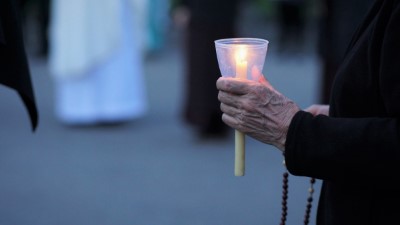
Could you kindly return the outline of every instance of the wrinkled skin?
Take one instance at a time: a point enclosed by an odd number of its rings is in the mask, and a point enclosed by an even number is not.
[[[287,133],[290,123],[294,115],[301,109],[291,100],[274,89],[266,79],[261,74],[254,78],[257,81],[245,80],[241,80],[237,78],[226,78],[222,77],[218,79],[216,84],[219,91],[218,98],[221,103],[221,109],[223,113],[222,119],[227,125],[248,135],[264,143],[270,144],[275,146],[284,152]]]

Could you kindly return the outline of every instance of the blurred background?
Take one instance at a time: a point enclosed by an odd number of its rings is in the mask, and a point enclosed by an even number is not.
[[[4,87],[0,87],[0,121],[0,225],[11,225],[208,225],[267,225],[280,223],[282,190],[283,158],[277,149],[246,137],[246,173],[245,177],[235,177],[233,173],[234,151],[234,132],[221,123],[215,82],[219,75],[213,39],[234,37],[255,37],[269,40],[269,47],[263,72],[272,85],[303,108],[315,103],[325,103],[329,97],[326,90],[327,71],[333,71],[353,30],[367,9],[369,1],[334,1],[300,0],[244,0],[240,1],[172,0],[20,0],[26,46],[39,114],[39,126],[35,133],[31,131],[28,115],[16,93]],[[288,224],[302,224],[307,203],[309,178],[289,176]],[[317,179],[314,198],[318,199],[320,183]],[[310,223],[315,224],[316,199]]]

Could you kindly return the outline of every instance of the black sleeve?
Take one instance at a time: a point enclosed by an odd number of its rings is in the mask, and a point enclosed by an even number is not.
[[[314,116],[304,111],[300,111],[295,115],[290,126],[287,138],[285,156],[286,164],[290,172],[295,175],[315,177],[315,178],[327,180],[338,178],[355,177],[379,179],[399,179],[397,174],[400,169],[400,161],[399,154],[400,150],[399,133],[400,127],[398,118],[333,118],[325,116]]]
[[[13,0],[2,0],[0,4],[0,83],[17,91],[25,105],[29,113],[33,129],[36,128],[38,121],[38,116],[30,74],[23,40],[18,8]]]

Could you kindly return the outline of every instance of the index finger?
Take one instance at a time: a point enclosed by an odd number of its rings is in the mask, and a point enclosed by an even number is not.
[[[238,95],[241,95],[246,94],[249,92],[250,88],[249,89],[251,81],[242,79],[227,77],[220,77],[217,81],[216,83],[217,89],[223,91]]]

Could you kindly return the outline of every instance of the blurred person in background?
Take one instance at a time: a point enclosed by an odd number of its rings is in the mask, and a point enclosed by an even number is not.
[[[286,167],[292,175],[312,177],[323,181],[319,198],[316,225],[370,225],[397,224],[400,208],[400,177],[398,173],[400,169],[400,65],[400,0],[376,0],[363,19],[351,39],[341,64],[336,73],[329,105],[314,105],[304,110],[300,109],[295,102],[280,93],[261,75],[255,71],[254,76],[259,76],[259,82],[238,80],[233,78],[219,78],[217,82],[223,115],[222,119],[230,126],[264,143],[273,145],[283,153]],[[308,224],[308,218],[304,218],[304,224]]]
[[[344,56],[347,45],[356,28],[371,5],[374,0],[337,0],[333,1],[329,0],[324,0],[319,3],[321,8],[321,17],[319,26],[319,35],[318,52],[321,59],[322,67],[322,71],[320,91],[320,103],[325,104],[329,103],[331,88],[334,78],[334,76]]]
[[[175,20],[182,23],[185,27],[185,73],[185,97],[183,105],[183,115],[184,121],[195,128],[199,136],[204,138],[213,137],[224,137],[228,130],[226,125],[219,119],[222,115],[217,97],[217,92],[215,88],[215,82],[220,75],[219,69],[216,57],[214,41],[218,39],[235,37],[237,35],[236,28],[236,20],[239,0],[222,0],[218,1],[210,0],[177,0],[173,2],[173,11],[175,14]]]
[[[38,8],[37,18],[38,22],[38,34],[39,48],[37,52],[37,53],[39,57],[47,57],[49,49],[48,51],[49,46],[48,39],[48,31],[50,12],[50,0],[35,0]]]
[[[30,75],[30,71],[25,49],[22,31],[21,22],[22,18],[21,17],[19,5],[13,0],[1,0],[0,7],[0,84],[2,84],[17,91],[28,111],[31,121],[33,130],[36,129],[38,122],[38,115],[34,93]]]
[[[35,15],[32,17],[35,21],[35,24],[38,32],[36,33],[38,42],[37,49],[35,49],[37,56],[42,57],[47,57],[48,53],[48,32],[50,4],[50,0],[17,0],[21,11],[22,23],[25,28],[31,16],[30,14]]]
[[[149,54],[157,53],[163,49],[165,42],[167,27],[169,24],[169,18],[168,12],[170,4],[170,0],[148,0],[148,18],[149,16],[148,22],[149,26],[148,27],[148,39],[147,50]]]
[[[148,106],[144,76],[143,61],[145,41],[147,12],[146,0],[53,0],[52,5],[50,25],[50,49],[49,60],[50,68],[55,84],[55,110],[57,118],[64,124],[72,125],[118,124],[144,116]]]
[[[305,12],[306,6],[306,0],[277,0],[276,5],[278,17],[279,32],[278,36],[279,40],[279,51],[282,53],[290,53],[294,51],[298,51],[302,48],[304,41],[305,36],[306,20]]]

